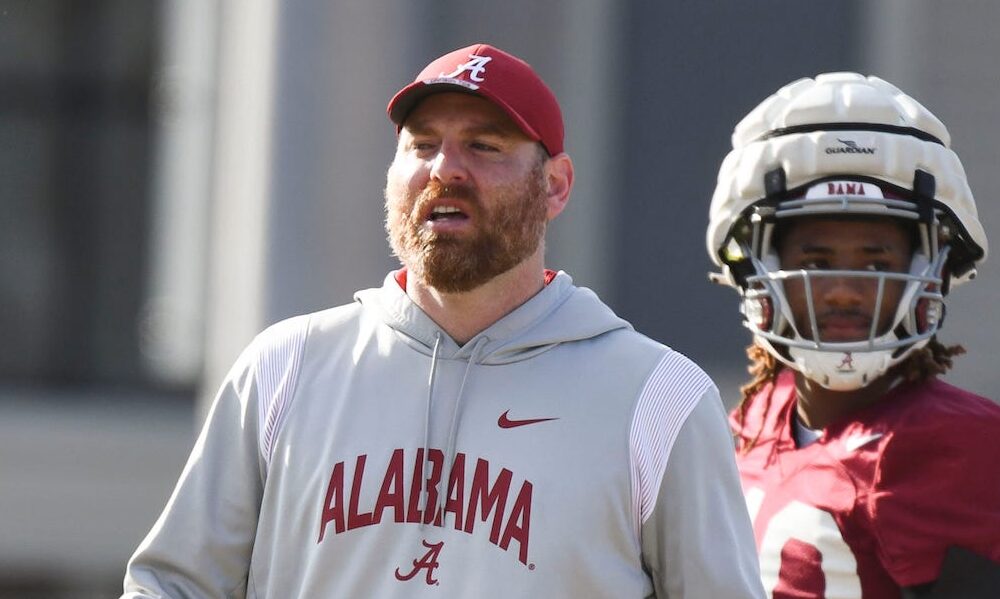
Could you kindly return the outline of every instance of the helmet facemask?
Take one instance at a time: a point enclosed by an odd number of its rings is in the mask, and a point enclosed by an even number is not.
[[[813,182],[795,192],[779,194],[787,199],[772,198],[755,205],[746,218],[742,239],[737,235],[729,241],[738,244],[753,272],[745,272],[741,285],[744,322],[759,343],[782,362],[825,387],[845,392],[866,386],[933,338],[942,320],[947,246],[938,248],[938,218],[933,210],[921,210],[917,202],[901,199],[906,190],[893,190],[882,182],[838,178]],[[776,242],[778,235],[798,219],[819,217],[835,219],[893,219],[904,224],[911,234],[909,267],[906,272],[781,267]],[[817,312],[819,288],[831,285],[845,285],[874,301],[865,335],[844,339],[824,333],[823,315]]]

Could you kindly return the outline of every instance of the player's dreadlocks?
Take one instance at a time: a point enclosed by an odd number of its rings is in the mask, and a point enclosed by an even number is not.
[[[755,446],[761,431],[754,431],[752,439],[744,436],[745,417],[753,398],[763,390],[770,387],[763,399],[766,403],[764,410],[769,411],[776,380],[784,365],[765,349],[756,343],[751,343],[746,350],[747,355],[751,362],[747,369],[752,377],[751,381],[740,388],[742,397],[736,411],[739,428],[737,439],[738,450],[742,453],[746,453]],[[967,351],[960,345],[946,346],[938,341],[936,337],[932,337],[924,347],[914,351],[906,360],[889,371],[888,376],[898,376],[908,383],[920,383],[945,373],[953,366],[953,358]]]

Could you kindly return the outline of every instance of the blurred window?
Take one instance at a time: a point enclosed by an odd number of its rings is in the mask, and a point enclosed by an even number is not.
[[[144,363],[142,341],[151,225],[154,127],[151,107],[152,73],[157,62],[159,2],[32,0],[0,4],[0,216],[0,332],[0,380],[2,384],[85,387],[90,386],[149,389],[165,387]],[[176,390],[190,390],[193,379],[165,385]]]

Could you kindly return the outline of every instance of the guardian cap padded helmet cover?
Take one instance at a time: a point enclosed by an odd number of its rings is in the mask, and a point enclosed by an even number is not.
[[[737,125],[732,136],[733,148],[722,163],[713,197],[706,239],[710,258],[722,269],[716,280],[734,287],[743,295],[742,313],[757,342],[784,363],[827,388],[849,391],[866,385],[925,344],[935,334],[943,315],[943,299],[949,287],[970,280],[987,254],[987,242],[961,162],[950,147],[950,137],[944,125],[921,104],[883,80],[854,73],[829,73],[793,81],[762,102]],[[782,271],[771,243],[775,227],[795,216],[860,216],[897,218],[917,225],[919,233],[909,273]],[[867,339],[854,342],[824,342],[817,334],[798,330],[784,294],[784,281],[800,277],[806,284],[823,275],[873,278],[881,290],[891,280],[904,280],[905,288],[888,331],[872,331]],[[815,330],[815,314],[811,314],[811,328]]]

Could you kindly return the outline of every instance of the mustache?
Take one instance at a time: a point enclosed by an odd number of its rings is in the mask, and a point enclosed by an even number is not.
[[[472,184],[460,183],[443,184],[436,181],[430,181],[421,193],[419,198],[421,203],[435,200],[440,198],[445,197],[467,200],[477,203],[479,202],[479,194]]]
[[[857,309],[847,309],[833,308],[817,314],[817,322],[821,327],[827,320],[838,319],[848,319],[862,321],[869,326],[874,316]]]

